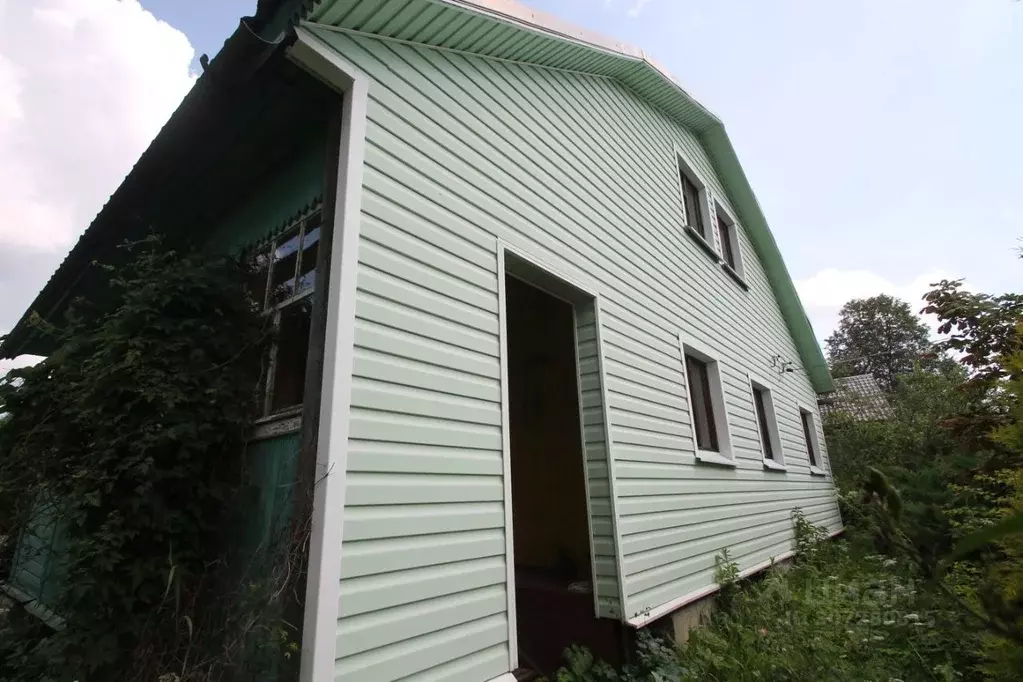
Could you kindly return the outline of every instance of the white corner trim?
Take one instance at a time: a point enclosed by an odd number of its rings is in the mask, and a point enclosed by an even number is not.
[[[509,670],[515,670],[518,666],[516,587],[514,553],[511,444],[510,439],[510,416],[507,319],[507,298],[505,268],[505,246],[498,240],[497,247],[497,267],[499,310],[499,343],[500,361],[502,444],[505,547],[509,664]]]
[[[693,602],[718,592],[721,586],[716,582],[706,587],[693,591],[657,607],[643,611],[625,622],[635,628],[643,627]],[[738,572],[737,580],[745,579],[795,555],[795,550],[790,550]],[[825,539],[833,539],[844,532],[844,527],[828,534]]]
[[[608,386],[601,317],[601,298],[598,293],[593,302],[594,309],[601,395],[602,404],[606,453],[608,469],[609,499],[611,510],[612,531],[614,535],[615,545],[614,549],[616,561],[617,579],[619,594],[619,618],[624,619],[627,612],[625,581],[626,573],[624,563],[623,541],[620,529],[619,499],[616,490],[616,470],[613,441],[611,431],[611,418],[608,393]],[[582,397],[580,393],[580,419],[582,416]],[[596,583],[592,589],[596,593]]]
[[[333,223],[334,229],[331,248],[316,469],[300,669],[300,682],[317,682],[334,678],[343,523],[354,345],[355,310],[363,168],[369,79],[306,28],[298,27],[296,41],[289,49],[288,56],[323,81],[342,92],[342,122]]]

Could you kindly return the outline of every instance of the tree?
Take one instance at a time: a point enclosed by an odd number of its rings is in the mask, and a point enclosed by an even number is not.
[[[850,300],[842,307],[837,329],[826,341],[833,376],[840,377],[871,373],[886,391],[894,390],[898,376],[912,371],[921,358],[927,359],[934,351],[927,328],[904,301],[882,294],[871,298]]]
[[[939,344],[943,350],[951,351],[959,356],[959,361],[970,370],[974,383],[986,388],[1004,378],[1019,378],[1019,370],[1013,370],[1012,365],[1003,361],[1023,351],[1023,341],[1017,327],[1023,319],[1023,294],[1007,294],[992,296],[962,290],[962,280],[943,280],[923,297],[927,304],[922,312],[935,315],[941,323],[937,332],[948,337]]]

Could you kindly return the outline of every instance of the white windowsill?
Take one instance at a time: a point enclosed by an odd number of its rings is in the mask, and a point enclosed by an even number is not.
[[[731,266],[726,261],[721,263],[723,269],[743,290],[747,291],[749,290],[749,286],[741,275]]]
[[[685,230],[698,244],[702,248],[716,261],[721,261],[721,257],[710,243],[700,231],[693,227],[686,225]]]
[[[821,468],[811,465],[810,468],[810,474],[818,476],[826,476],[827,472]]]
[[[787,467],[783,464],[777,462],[772,459],[763,458],[763,465],[764,469],[775,471],[783,472],[787,471]]]
[[[717,452],[710,451],[696,450],[696,459],[700,462],[733,468],[737,466],[735,461]]]

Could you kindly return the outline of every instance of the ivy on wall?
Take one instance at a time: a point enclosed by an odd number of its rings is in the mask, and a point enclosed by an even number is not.
[[[63,579],[56,610],[64,621],[61,630],[42,629],[33,618],[11,616],[0,635],[0,680],[207,680],[245,677],[246,663],[267,646],[279,648],[293,638],[281,626],[277,604],[288,585],[277,583],[263,586],[248,573],[232,536],[243,493],[243,465],[247,431],[256,412],[261,366],[269,333],[260,309],[246,288],[251,270],[243,260],[170,249],[154,237],[129,245],[130,263],[108,271],[108,289],[96,298],[101,304],[76,301],[60,329],[36,322],[57,340],[57,350],[39,365],[11,372],[0,384],[0,492],[8,528],[25,529],[35,500],[51,498],[65,536],[60,568]],[[267,580],[294,573],[287,567],[262,573]],[[274,554],[287,562],[289,552]]]

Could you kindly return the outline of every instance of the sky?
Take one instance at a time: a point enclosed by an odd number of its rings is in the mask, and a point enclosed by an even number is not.
[[[940,278],[965,278],[970,288],[991,293],[1018,291],[1023,264],[1017,254],[1023,221],[1023,1],[994,0],[530,0],[529,5],[640,48],[666,66],[689,91],[723,120],[770,225],[819,339],[832,332],[840,306],[849,299],[887,292],[919,306],[919,296]],[[215,55],[242,15],[254,12],[253,0],[0,0],[0,336],[12,327],[196,79],[199,54]],[[0,375],[12,363],[0,360]]]

